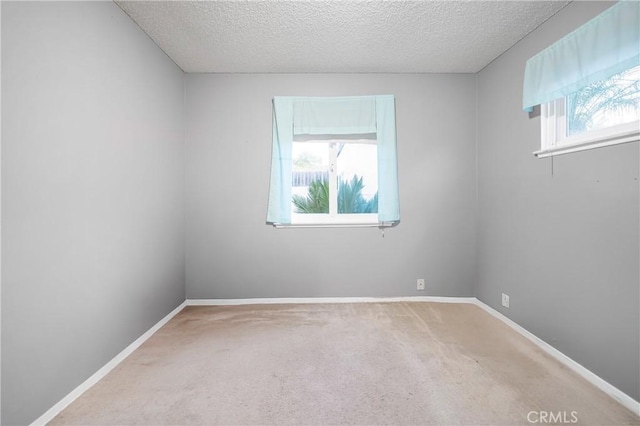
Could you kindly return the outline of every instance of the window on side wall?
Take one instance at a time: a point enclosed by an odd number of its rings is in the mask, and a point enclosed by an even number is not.
[[[575,92],[557,100],[541,105],[541,150],[535,153],[538,157],[552,151],[555,155],[580,150],[636,141],[640,140],[640,66],[622,72],[611,77],[591,84]]]
[[[526,63],[523,85],[523,111],[531,112],[534,106],[540,105],[541,125],[541,149],[533,153],[539,158],[636,141],[640,140],[640,9],[640,1],[620,1],[614,3],[598,15],[530,58]]]

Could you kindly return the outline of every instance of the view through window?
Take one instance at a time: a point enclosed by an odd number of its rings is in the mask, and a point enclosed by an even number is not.
[[[378,209],[378,187],[377,148],[375,140],[330,140],[293,142],[292,151],[292,215],[294,219],[303,215],[371,215],[371,221],[376,221]]]
[[[592,84],[566,97],[566,137],[586,132],[615,126],[640,120],[640,66],[628,70],[612,77]]]

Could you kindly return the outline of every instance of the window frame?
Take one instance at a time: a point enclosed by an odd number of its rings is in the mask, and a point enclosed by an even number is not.
[[[541,105],[540,111],[541,121],[541,149],[533,154],[538,158],[542,158],[619,144],[640,141],[640,121],[635,121],[583,132],[575,135],[566,136],[566,98],[561,98]]]
[[[376,151],[378,146],[377,140],[373,138],[369,139],[360,139],[356,140],[349,137],[324,138],[322,134],[312,138],[302,138],[298,140],[294,137],[293,143],[300,142],[320,142],[329,144],[329,159],[328,182],[330,194],[329,201],[329,213],[296,213],[292,205],[291,216],[291,222],[288,226],[304,226],[306,227],[317,226],[329,227],[334,226],[386,226],[378,221],[378,213],[338,213],[338,185],[339,181],[337,172],[338,150],[337,148],[338,144],[360,143],[362,142],[376,146]],[[376,171],[379,165],[376,161]],[[330,188],[334,188],[333,192]]]

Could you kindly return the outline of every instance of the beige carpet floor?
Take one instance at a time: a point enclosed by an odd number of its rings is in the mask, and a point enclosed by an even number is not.
[[[187,307],[121,364],[57,416],[50,424],[102,425],[343,425],[520,425],[539,420],[541,412],[552,413],[560,423],[600,425],[640,424],[640,418],[569,370],[513,330],[473,304],[413,303],[388,303],[293,305],[255,305],[216,307]]]

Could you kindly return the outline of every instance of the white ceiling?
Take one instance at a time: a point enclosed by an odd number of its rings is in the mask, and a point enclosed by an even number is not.
[[[567,1],[349,1],[298,1],[292,0],[228,1],[115,1],[185,72],[246,73],[351,73],[355,72],[422,73],[472,73],[477,72],[566,5]]]

